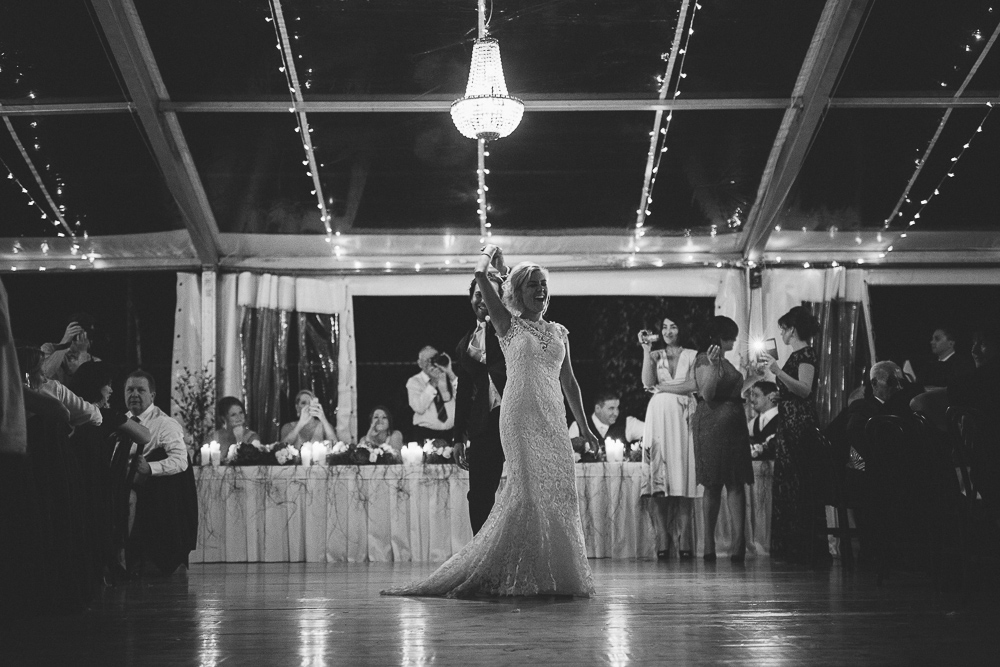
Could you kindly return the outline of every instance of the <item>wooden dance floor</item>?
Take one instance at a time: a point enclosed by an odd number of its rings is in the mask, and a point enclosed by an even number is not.
[[[380,597],[378,590],[426,575],[434,566],[422,564],[201,564],[171,578],[151,577],[106,591],[84,615],[3,622],[0,665],[522,665],[817,664],[993,664],[1000,655],[1000,620],[994,603],[986,610],[951,603],[935,595],[924,575],[897,574],[879,590],[871,573],[817,572],[760,561],[742,568],[728,563],[594,560],[598,596],[590,600],[526,599],[473,601]]]

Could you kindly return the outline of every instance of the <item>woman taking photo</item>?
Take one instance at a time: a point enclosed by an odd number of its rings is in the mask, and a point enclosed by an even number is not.
[[[814,529],[819,525],[825,525],[824,509],[813,502],[810,487],[810,473],[817,458],[815,394],[817,375],[817,354],[809,342],[819,329],[819,323],[809,310],[802,306],[796,306],[778,320],[782,341],[793,350],[783,366],[769,356],[761,357],[775,377],[779,392],[778,410],[782,418],[775,438],[776,446],[773,494],[771,555],[778,559],[801,564],[812,564],[814,557],[830,559],[825,544],[825,533]]]
[[[742,396],[744,377],[723,355],[733,349],[739,330],[735,320],[717,315],[708,324],[695,366],[698,400],[692,424],[697,470],[697,482],[705,487],[704,515],[705,529],[704,559],[708,562],[715,562],[715,532],[721,505],[721,491],[725,487],[731,527],[730,559],[741,564],[745,557],[745,485],[754,483],[753,470]]]
[[[280,441],[298,448],[305,442],[336,440],[334,428],[327,418],[319,401],[311,391],[305,389],[298,392],[295,399],[295,406],[298,418],[297,422],[290,422],[283,425],[280,431]]]
[[[370,426],[368,431],[361,439],[358,445],[364,445],[372,449],[377,448],[386,443],[396,452],[397,456],[401,456],[401,451],[403,444],[403,437],[400,431],[393,429],[394,422],[391,412],[385,407],[380,405],[375,407],[372,411],[369,418]]]
[[[701,490],[696,481],[694,447],[690,421],[695,405],[692,395],[695,389],[694,370],[696,350],[681,347],[679,326],[672,320],[664,317],[659,328],[664,347],[651,349],[657,334],[644,331],[638,335],[643,352],[642,380],[645,389],[653,394],[647,407],[642,448],[648,452],[650,472],[644,494],[652,497],[654,522],[658,546],[657,555],[660,560],[668,559],[672,540],[681,559],[690,559],[693,555],[691,520],[693,505],[692,499],[701,496]]]

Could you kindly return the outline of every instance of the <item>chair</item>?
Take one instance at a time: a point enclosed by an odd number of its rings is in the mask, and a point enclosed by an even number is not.
[[[958,489],[954,474],[931,428],[918,418],[904,418],[888,415],[880,415],[870,418],[865,430],[868,449],[865,474],[869,476],[872,496],[871,511],[877,563],[877,582],[880,586],[887,576],[891,565],[897,561],[893,548],[910,547],[916,554],[929,549],[931,558],[931,572],[936,584],[940,583],[944,550],[949,530],[956,526],[959,532],[956,546],[961,559],[964,530],[958,508]]]
[[[128,539],[132,487],[137,470],[139,449],[131,438],[114,432],[109,438],[111,455],[109,463],[110,471],[110,482],[111,540],[107,546],[106,563],[109,571],[116,578],[128,578],[127,569],[123,565],[120,558],[125,549]]]
[[[835,449],[830,440],[823,432],[817,429],[814,435],[815,450],[817,454],[810,486],[815,504],[822,506],[833,506],[837,514],[837,526],[826,525],[824,535],[837,537],[840,544],[841,560],[846,570],[854,568],[853,538],[858,537],[858,530],[850,526],[848,511],[848,500],[846,492],[846,457],[842,455],[841,448]]]
[[[986,421],[983,414],[978,410],[971,408],[948,407],[946,412],[948,427],[949,443],[951,447],[950,455],[961,480],[966,501],[970,514],[974,509],[978,494],[972,469],[977,448],[982,446],[985,434],[983,430]]]

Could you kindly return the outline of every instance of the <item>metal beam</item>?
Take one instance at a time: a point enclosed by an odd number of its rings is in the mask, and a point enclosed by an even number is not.
[[[755,261],[765,247],[773,225],[802,166],[813,138],[820,125],[836,81],[862,20],[868,0],[827,0],[795,85],[792,98],[794,103],[785,113],[760,182],[756,198],[749,215],[743,236],[742,251],[746,259]]]
[[[169,101],[168,95],[132,0],[93,0],[92,4],[108,42],[166,183],[182,214],[193,245],[202,264],[209,267],[217,266],[219,255],[219,231],[175,113],[160,111],[161,102]]]
[[[308,113],[414,113],[448,112],[452,99],[415,100],[401,96],[366,99],[307,100],[299,104],[269,100],[179,102],[166,100],[159,103],[160,112],[181,113],[288,113],[289,108]],[[690,111],[787,109],[795,103],[788,98],[690,98],[682,100],[578,98],[536,98],[521,96],[531,111],[562,112],[586,111],[609,112]],[[965,108],[980,107],[995,101],[995,97],[955,97],[904,94],[897,96],[834,98],[829,100],[829,107],[841,109],[940,108]],[[0,116],[34,116],[136,112],[136,106],[130,102],[64,102],[48,104],[25,104],[20,100],[0,100]]]

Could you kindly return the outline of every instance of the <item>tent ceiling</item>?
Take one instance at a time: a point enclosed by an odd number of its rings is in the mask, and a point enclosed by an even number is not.
[[[577,1],[493,0],[490,31],[501,43],[508,87],[526,101],[525,118],[512,136],[489,145],[487,192],[493,234],[518,253],[545,256],[553,266],[590,267],[758,261],[857,261],[873,264],[997,262],[1000,226],[992,200],[1000,174],[1000,125],[987,104],[1000,96],[1000,48],[994,47],[1000,8],[984,0],[942,3],[931,0],[689,0]],[[269,0],[174,0],[93,0],[75,3],[5,3],[0,15],[0,156],[14,179],[0,179],[0,269],[222,266],[351,271],[422,266],[448,271],[479,245],[475,142],[459,136],[446,110],[463,93],[476,20],[475,0]],[[669,123],[641,239],[632,240],[658,111]],[[291,106],[307,116],[334,238],[327,239]],[[295,105],[282,72],[272,5],[282,12],[304,100]],[[681,95],[661,96],[658,90],[681,12],[694,19],[672,78]],[[53,204],[78,237],[64,239]],[[890,230],[882,223],[898,209]]]

